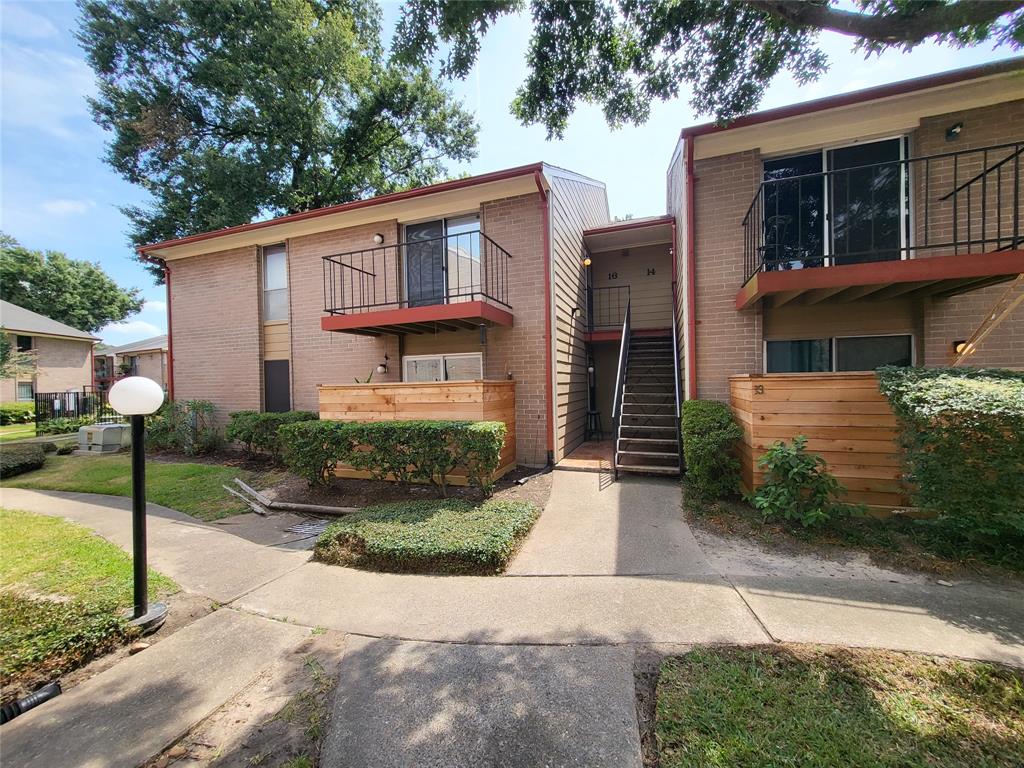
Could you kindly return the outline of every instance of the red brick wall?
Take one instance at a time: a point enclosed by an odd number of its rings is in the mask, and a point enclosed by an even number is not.
[[[216,403],[218,417],[225,421],[229,412],[242,409],[260,409],[262,399],[258,272],[257,248],[245,247],[170,262],[172,314],[174,395],[176,400],[205,399]]]
[[[735,309],[735,297],[743,282],[743,251],[744,245],[742,221],[757,189],[761,172],[761,162],[753,151],[696,161],[695,165],[696,293],[696,363],[698,396],[703,399],[729,400],[729,375],[745,373],[756,373],[762,370],[761,318],[759,307],[739,312]]]

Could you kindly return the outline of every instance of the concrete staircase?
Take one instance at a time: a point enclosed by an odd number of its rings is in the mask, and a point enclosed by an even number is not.
[[[674,372],[675,368],[673,357],[675,353],[671,337],[631,337],[629,344],[615,452],[615,461],[619,471],[673,475],[679,475],[681,466],[676,413]]]

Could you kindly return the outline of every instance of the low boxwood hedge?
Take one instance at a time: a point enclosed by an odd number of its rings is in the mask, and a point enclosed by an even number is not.
[[[373,506],[332,523],[319,538],[315,548],[315,558],[328,563],[396,572],[467,573],[496,573],[502,571],[537,518],[538,510],[527,502],[490,500],[481,504],[452,499],[446,500],[403,502]]]
[[[0,449],[0,478],[6,478],[41,468],[45,462],[45,454],[42,444],[23,444],[7,446]]]
[[[728,405],[719,401],[703,400],[687,400],[682,407],[681,422],[688,494],[694,501],[705,502],[737,495],[740,481],[740,463],[737,454],[737,446],[743,435]]]
[[[262,412],[249,410],[230,413],[225,435],[227,440],[241,444],[250,457],[260,453],[268,454],[276,461],[281,459],[282,448],[278,433],[281,426],[300,422],[318,420],[318,414],[310,411]]]
[[[976,368],[906,368],[886,367],[878,370],[881,391],[887,396],[898,419],[905,472],[916,507],[937,513],[940,523],[956,528],[975,542],[986,541],[994,547],[1024,546],[1024,372]]]
[[[503,422],[479,422],[436,420],[415,420],[366,423],[321,421],[286,424],[279,429],[279,438],[285,463],[294,472],[312,483],[326,483],[338,464],[348,464],[357,469],[369,472],[375,479],[392,479],[402,482],[423,482],[433,484],[444,496],[450,473],[457,467],[465,468],[471,483],[487,490],[492,486],[494,473],[498,468],[507,428]]]

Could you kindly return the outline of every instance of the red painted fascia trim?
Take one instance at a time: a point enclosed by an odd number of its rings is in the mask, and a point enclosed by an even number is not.
[[[500,181],[531,174],[540,174],[543,170],[543,163],[535,163],[471,177],[454,180],[362,200],[286,215],[265,221],[249,223],[175,239],[139,246],[136,250],[140,255],[153,250],[195,243],[228,235],[236,234],[303,220],[365,208],[478,185]]]
[[[540,198],[540,206],[542,217],[544,271],[545,281],[545,331],[544,335],[545,357],[545,386],[546,436],[548,463],[554,463],[554,410],[552,343],[552,285],[550,228],[550,197],[544,187],[541,173],[538,169],[534,176]]]
[[[949,85],[1024,68],[1024,57],[1017,57],[1004,61],[975,66],[893,83],[749,114],[738,118],[728,124],[706,123],[688,127],[681,131],[680,138],[684,140],[690,138],[817,112]]]
[[[694,163],[694,142],[688,139],[684,144],[686,166],[685,177],[687,255],[687,270],[688,278],[686,287],[688,312],[687,316],[686,373],[690,400],[698,398],[696,356],[696,304],[695,205],[694,194],[695,186]]]
[[[757,273],[737,294],[735,302],[737,310],[745,309],[766,295],[787,291],[906,283],[991,277],[1024,273],[1024,249],[989,253],[939,256],[904,260],[833,266],[808,269]]]
[[[674,221],[674,217],[667,215],[642,221],[627,221],[601,227],[583,230],[583,236],[603,234],[664,225]]]
[[[509,312],[484,301],[469,301],[444,304],[327,316],[321,318],[321,328],[325,331],[340,331],[375,327],[460,319],[474,319],[481,318],[503,326],[513,326],[513,315]]]
[[[167,384],[168,400],[174,400],[173,369],[173,359],[172,301],[171,294],[171,277],[170,268],[164,260],[159,258],[150,256],[140,251],[138,255],[141,260],[158,266],[162,271],[165,283],[165,288],[167,311],[167,336],[168,340],[167,361]]]

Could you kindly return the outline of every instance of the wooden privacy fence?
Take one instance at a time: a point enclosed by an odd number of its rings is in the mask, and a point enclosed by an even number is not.
[[[742,481],[748,491],[762,484],[764,476],[756,462],[776,441],[791,442],[798,434],[807,437],[807,449],[825,458],[829,469],[848,490],[846,500],[879,508],[905,507],[909,502],[901,481],[902,467],[897,441],[897,423],[887,399],[881,394],[875,374],[786,374],[738,375],[730,378],[731,405],[744,434],[741,450]]]
[[[515,398],[515,383],[511,381],[483,381],[323,385],[319,387],[319,418],[327,420],[368,422],[429,419],[479,421],[500,421],[506,423],[507,433],[495,479],[516,467]],[[368,479],[370,474],[339,463],[336,473],[339,477]],[[450,474],[447,481],[453,485],[464,485],[468,483],[466,469],[459,467]]]

